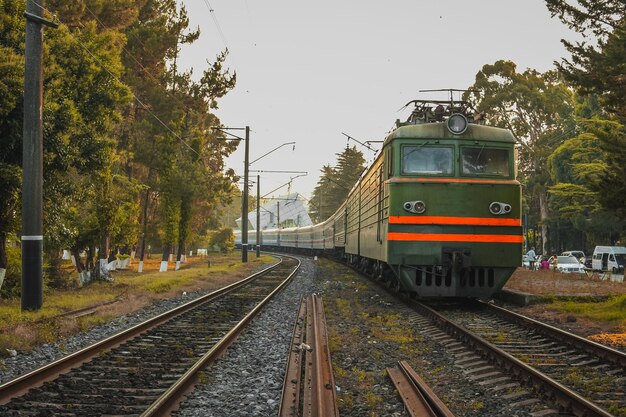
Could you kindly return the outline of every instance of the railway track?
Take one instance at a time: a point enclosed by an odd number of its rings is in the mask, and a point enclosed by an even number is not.
[[[279,417],[296,417],[300,416],[319,417],[339,417],[336,400],[335,386],[329,349],[327,332],[322,299],[314,295],[301,300],[293,333],[290,352],[285,377],[279,413]]]
[[[448,334],[472,349],[476,353],[458,361],[463,368],[485,368],[484,375],[491,371],[485,360],[504,371],[505,375],[498,377],[500,386],[515,389],[515,384],[520,383],[526,388],[530,388],[557,406],[558,412],[584,417],[599,416],[603,417],[626,416],[626,354],[573,335],[553,327],[488,304],[480,303],[461,309],[456,306],[438,307],[436,311],[423,304],[414,303],[415,308]],[[526,394],[525,389],[519,389],[517,398],[514,392],[510,400],[520,399]]]
[[[201,377],[202,369],[219,355],[269,299],[287,284],[299,266],[299,260],[285,257],[281,262],[234,284],[195,300],[53,363],[8,382],[0,386],[0,413],[3,417],[22,416],[59,416],[132,415],[151,416],[164,415],[176,407],[182,395],[190,390]]]
[[[406,361],[399,361],[398,366],[393,368],[387,368],[387,372],[401,397],[405,405],[405,408],[411,417],[455,417],[454,415],[425,382],[409,365]]]

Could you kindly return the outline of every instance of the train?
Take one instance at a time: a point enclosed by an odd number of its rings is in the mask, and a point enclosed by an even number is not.
[[[343,259],[362,271],[394,288],[420,298],[438,297],[488,298],[501,289],[521,262],[523,238],[521,219],[521,186],[517,178],[516,140],[509,130],[485,125],[483,115],[475,113],[466,101],[413,100],[414,110],[405,122],[397,121],[394,129],[384,140],[380,153],[364,172],[335,213],[323,222],[309,226],[262,230],[260,242],[263,249],[319,255],[325,254]],[[256,230],[250,230],[248,242],[250,248],[256,246]],[[236,236],[237,243],[241,245],[241,236]]]

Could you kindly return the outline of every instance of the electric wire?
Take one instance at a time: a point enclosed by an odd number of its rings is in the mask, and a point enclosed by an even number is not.
[[[221,39],[224,45],[227,50],[229,49],[224,35],[216,16],[214,10],[210,4],[208,0],[204,0],[204,2],[207,7],[212,18],[214,22]]]

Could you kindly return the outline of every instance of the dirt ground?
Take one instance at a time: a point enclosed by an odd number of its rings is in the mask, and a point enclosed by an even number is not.
[[[503,288],[538,295],[573,296],[608,296],[626,294],[626,283],[603,280],[597,275],[564,274],[559,272],[542,270],[535,271],[519,268]],[[582,336],[622,349],[626,349],[626,329],[623,323],[605,322],[561,312],[551,308],[551,304],[547,303],[514,308],[518,312],[538,319],[544,322],[555,325]]]
[[[511,289],[527,293],[541,295],[611,295],[626,294],[626,283],[620,282],[614,282],[600,279],[597,275],[591,276],[576,274],[566,274],[558,272],[546,270],[533,271],[519,267],[505,286],[505,288]]]

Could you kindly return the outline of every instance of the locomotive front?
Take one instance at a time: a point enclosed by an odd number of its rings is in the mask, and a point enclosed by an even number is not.
[[[385,141],[389,174],[386,183],[388,187],[387,263],[404,289],[421,297],[489,297],[503,286],[520,263],[523,238],[521,227],[521,188],[516,176],[513,134],[507,130],[475,124],[464,113],[456,113],[453,108],[448,115],[440,113],[439,120],[402,124]]]

